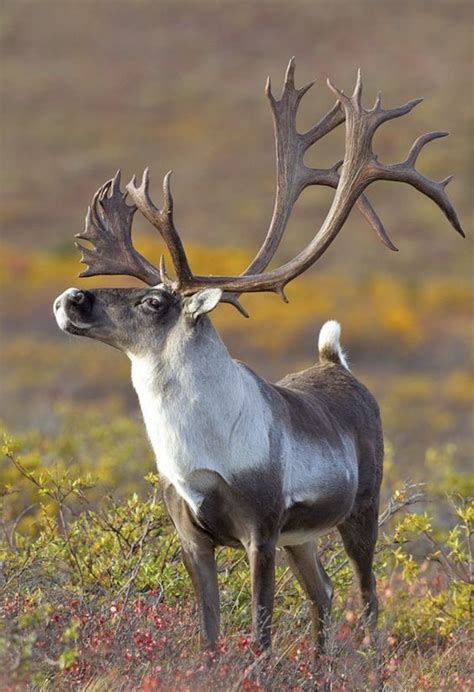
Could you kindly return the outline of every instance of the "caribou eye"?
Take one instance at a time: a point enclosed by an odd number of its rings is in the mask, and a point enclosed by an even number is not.
[[[163,302],[158,299],[158,298],[151,297],[146,299],[142,302],[145,304],[149,307],[155,310],[159,309],[163,306]]]

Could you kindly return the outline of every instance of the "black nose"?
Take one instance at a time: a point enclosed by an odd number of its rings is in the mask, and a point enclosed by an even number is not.
[[[66,302],[77,306],[86,311],[92,307],[93,299],[93,294],[88,291],[77,289],[72,289],[67,292],[66,296]]]
[[[80,304],[84,302],[86,298],[84,291],[80,290],[76,290],[69,293],[68,292],[67,298],[69,301],[75,304]]]

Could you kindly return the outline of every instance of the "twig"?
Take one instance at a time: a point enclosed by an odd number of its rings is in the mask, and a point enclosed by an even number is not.
[[[137,558],[137,561],[129,578],[126,584],[122,586],[118,593],[119,596],[125,588],[125,596],[119,616],[115,632],[115,637],[118,637],[122,622],[124,613],[129,599],[133,583],[142,565],[143,554],[145,541],[149,534],[151,525],[153,521],[153,517],[150,516],[138,543],[139,554]],[[155,489],[152,498],[151,503],[153,506],[156,502],[156,489]]]

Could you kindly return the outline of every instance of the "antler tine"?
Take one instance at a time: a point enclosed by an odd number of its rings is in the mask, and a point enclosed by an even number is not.
[[[131,197],[144,216],[159,231],[169,250],[176,273],[177,279],[174,287],[178,289],[183,288],[189,284],[192,278],[192,274],[183,245],[174,225],[173,214],[173,200],[170,183],[172,171],[168,172],[164,178],[163,183],[164,206],[162,210],[156,207],[152,201],[149,192],[149,170],[147,167],[143,174],[141,183],[138,187],[134,176],[126,188]]]
[[[345,117],[338,100],[327,114],[317,123],[305,133],[301,135],[305,145],[305,151],[316,142],[338,126],[344,122]]]
[[[457,214],[447,194],[445,189],[453,177],[449,176],[438,182],[423,175],[416,170],[415,165],[422,148],[431,141],[447,136],[449,132],[435,131],[420,136],[413,144],[405,161],[397,164],[382,164],[375,158],[373,165],[375,179],[389,180],[406,183],[411,185],[433,200],[444,213],[455,230],[463,237],[466,237]]]
[[[286,71],[283,88],[279,101],[273,96],[269,76],[266,83],[265,93],[269,101],[274,121],[277,161],[277,185],[274,209],[270,225],[265,239],[255,258],[242,275],[256,274],[266,269],[279,246],[294,205],[305,188],[311,185],[322,185],[337,188],[339,180],[338,170],[340,163],[329,169],[320,169],[307,167],[304,162],[304,154],[317,141],[344,122],[345,114],[338,100],[331,110],[316,124],[305,133],[298,133],[296,127],[296,116],[301,99],[314,84],[314,81],[298,89],[295,86],[295,58],[291,57]],[[361,198],[358,202],[358,208],[382,241],[391,249],[396,249],[389,239],[379,218],[367,199]]]
[[[362,106],[362,93],[363,87],[361,74],[361,70],[362,69],[358,68],[356,82],[353,94],[353,98],[358,107],[361,108]]]
[[[295,67],[295,63],[296,61],[295,56],[292,56],[289,61],[285,74],[284,84],[285,88],[294,89],[295,85],[294,81]]]
[[[114,177],[102,185],[95,194],[87,212],[84,230],[74,237],[91,242],[92,247],[88,247],[76,242],[76,247],[82,251],[81,262],[87,265],[87,269],[80,273],[80,277],[86,277],[100,275],[112,275],[121,274],[133,276],[151,285],[158,283],[160,278],[159,271],[140,254],[133,246],[131,239],[131,229],[133,217],[136,211],[137,206],[126,204],[127,193],[122,193],[120,187],[121,174],[119,169]]]

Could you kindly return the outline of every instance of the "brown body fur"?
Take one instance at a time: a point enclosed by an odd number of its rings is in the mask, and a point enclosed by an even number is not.
[[[268,466],[264,473],[257,471],[239,475],[231,488],[220,478],[209,479],[210,489],[196,517],[170,483],[165,489],[164,499],[183,543],[184,560],[189,571],[200,603],[202,641],[204,646],[212,646],[218,631],[218,595],[214,561],[214,547],[220,545],[243,547],[247,550],[254,582],[261,595],[254,594],[254,626],[256,635],[262,645],[269,644],[272,605],[275,547],[279,535],[289,531],[326,530],[337,526],[359,580],[367,621],[374,629],[377,617],[377,601],[372,564],[377,534],[378,509],[383,460],[383,439],[379,408],[373,396],[340,362],[337,354],[331,353],[331,359],[324,354],[321,361],[305,371],[289,375],[273,386],[258,378],[284,430],[295,429],[300,436],[323,439],[336,444],[338,433],[351,433],[356,441],[359,476],[356,498],[348,505],[345,488],[337,486],[317,504],[296,503],[285,510],[277,461],[279,436],[276,430],[273,452],[275,463]],[[324,644],[324,626],[330,612],[332,589],[330,580],[319,560],[314,541],[284,547],[292,570],[310,600],[317,655]],[[196,558],[196,544],[199,548],[201,560]],[[208,555],[204,568],[201,555]]]

